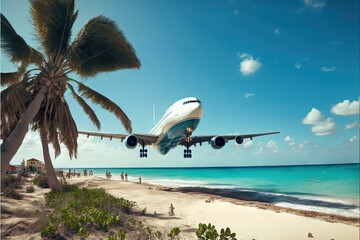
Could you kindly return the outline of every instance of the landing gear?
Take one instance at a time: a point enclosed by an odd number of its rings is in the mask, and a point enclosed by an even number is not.
[[[188,149],[184,149],[184,158],[192,158],[192,154],[191,153],[192,151],[191,150],[187,148]]]
[[[145,149],[145,145],[143,144],[141,145],[140,154],[140,158],[147,158],[147,149]]]

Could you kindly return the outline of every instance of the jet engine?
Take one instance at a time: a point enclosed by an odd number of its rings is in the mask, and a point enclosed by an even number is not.
[[[225,146],[226,142],[225,138],[221,136],[217,136],[213,137],[210,141],[211,146],[215,149],[219,149]]]
[[[130,135],[125,138],[125,143],[126,147],[130,149],[134,149],[137,145],[138,144],[138,140],[136,136],[132,135]]]
[[[238,144],[242,144],[244,140],[242,136],[236,136],[235,138],[235,142]]]

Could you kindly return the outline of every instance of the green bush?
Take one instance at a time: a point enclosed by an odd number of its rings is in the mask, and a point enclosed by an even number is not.
[[[3,195],[7,197],[19,200],[23,199],[23,196],[17,192],[14,188],[10,187],[8,187],[3,191]]]
[[[218,233],[214,225],[212,225],[209,223],[208,225],[200,223],[196,232],[198,239],[205,240],[236,240],[236,235],[235,233],[231,233],[231,230],[228,228],[225,229],[227,230],[221,229],[220,234]]]
[[[44,173],[40,173],[36,175],[33,181],[33,184],[39,187],[44,188],[49,188],[49,184],[47,176]]]
[[[21,178],[19,178],[13,175],[5,175],[5,176],[1,181],[1,189],[5,190],[6,188],[21,189],[22,182]]]
[[[125,219],[121,220],[120,216],[124,213],[130,212],[136,203],[122,198],[116,198],[110,194],[106,193],[104,189],[79,189],[78,187],[70,185],[64,185],[61,191],[52,191],[45,194],[46,204],[54,210],[51,216],[49,216],[49,224],[54,226],[68,233],[79,235],[81,238],[85,238],[89,236],[91,230],[108,231],[111,227],[120,226],[123,221],[125,224]],[[121,231],[115,235],[109,235],[109,238],[114,239],[123,239],[123,235]],[[54,234],[47,228],[43,228],[43,235]]]

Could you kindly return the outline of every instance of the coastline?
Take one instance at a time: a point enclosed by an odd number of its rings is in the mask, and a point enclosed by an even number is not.
[[[140,210],[146,209],[147,213],[143,220],[158,229],[170,229],[178,226],[182,231],[182,239],[196,239],[195,231],[199,223],[212,223],[218,230],[228,227],[237,234],[237,239],[289,239],[288,235],[293,239],[306,239],[310,232],[316,239],[359,239],[359,218],[347,217],[331,214],[327,214],[314,211],[306,211],[277,206],[270,203],[235,198],[224,194],[220,191],[206,188],[175,188],[145,183],[141,184],[134,182],[124,182],[117,180],[107,180],[101,177],[88,178],[83,177],[70,179],[69,183],[75,184],[81,187],[96,188],[103,188],[109,193],[117,197],[122,197],[135,202]],[[174,204],[176,217],[171,217],[167,214],[170,203]]]
[[[147,225],[162,232],[167,232],[176,227],[182,229],[178,239],[197,239],[195,232],[199,223],[212,224],[218,229],[229,227],[235,233],[237,239],[265,239],[269,240],[294,239],[309,239],[311,235],[315,239],[359,239],[359,218],[354,218],[309,211],[296,210],[289,208],[276,206],[271,203],[256,201],[249,199],[241,199],[237,196],[228,196],[218,189],[198,188],[175,188],[145,183],[140,184],[133,181],[124,182],[120,180],[108,180],[100,176],[83,177],[67,178],[67,182],[83,188],[102,188],[111,195],[124,198],[131,201],[135,201],[137,211],[146,213],[136,216]],[[39,239],[40,235],[37,222],[38,213],[44,213],[44,194],[50,190],[36,187],[35,193],[25,193],[23,189],[21,193],[25,196],[23,200],[18,200],[2,197],[2,218],[1,222],[2,236],[6,239]],[[168,212],[170,204],[174,205],[175,216],[169,216]],[[27,185],[32,184],[27,180]]]

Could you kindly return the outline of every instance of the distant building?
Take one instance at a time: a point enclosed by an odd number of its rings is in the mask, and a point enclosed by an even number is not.
[[[17,174],[21,172],[21,165],[9,165],[8,169],[6,173],[11,174]]]
[[[45,169],[45,167],[43,163],[39,160],[33,158],[31,159],[26,160],[26,165],[28,173],[29,172],[37,172],[44,171]]]

